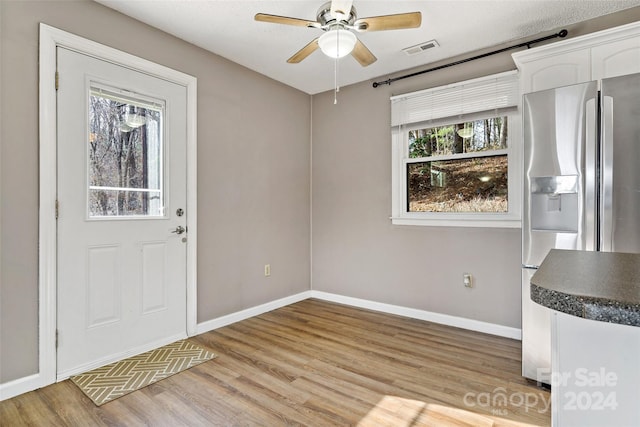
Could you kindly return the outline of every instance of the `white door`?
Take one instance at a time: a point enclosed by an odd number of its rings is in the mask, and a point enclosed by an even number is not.
[[[173,341],[186,336],[186,87],[62,48],[57,48],[59,81],[57,121],[58,134],[57,185],[58,200],[57,357],[57,377],[61,379]]]

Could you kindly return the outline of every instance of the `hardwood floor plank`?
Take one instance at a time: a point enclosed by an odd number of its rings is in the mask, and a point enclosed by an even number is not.
[[[359,419],[369,411],[370,406],[365,404],[346,395],[333,388],[325,386],[310,379],[305,377],[301,377],[294,382],[296,387],[313,395],[304,405],[304,406],[324,415],[332,420],[337,425],[353,425],[353,421],[354,417]]]
[[[434,339],[428,334],[421,332],[420,336],[415,335],[409,338],[409,341],[416,343],[416,354],[426,348],[434,347],[447,350],[436,354],[446,354],[449,359],[453,354],[459,359],[465,361],[472,357],[476,359],[481,359],[486,367],[491,367],[491,363],[499,365],[501,371],[505,369],[505,365],[508,364],[512,367],[514,372],[520,370],[520,352],[515,353],[510,356],[505,354],[502,358],[495,355],[495,348],[492,354],[488,351],[494,347],[488,344],[483,347],[477,345],[472,342],[464,343],[467,345],[461,345],[459,340],[452,342],[452,339],[447,340],[448,342],[438,339]],[[376,340],[377,334],[372,335],[370,330],[358,332],[357,328],[350,328],[351,333],[344,338],[350,341],[356,341],[368,346],[374,345],[395,352],[404,349],[405,353],[407,348],[406,342],[408,337],[405,335],[398,335],[397,330],[392,334],[382,334],[382,340]],[[336,337],[340,335],[340,331],[331,332],[330,330],[324,330],[324,336],[328,334]],[[307,314],[301,314],[303,317]]]
[[[0,402],[0,425],[39,426],[43,425],[60,426],[64,425],[62,421],[58,419],[56,413],[51,410],[41,398],[37,391],[33,391],[12,399],[6,401]]]
[[[461,346],[459,341],[455,344],[444,343],[438,339],[434,340],[431,336],[423,334],[419,337],[412,337],[408,340],[416,343],[416,352],[429,347],[439,347],[444,346],[447,351],[443,352],[438,351],[438,354],[446,354],[450,359],[452,355],[465,361],[472,357],[476,359],[480,358],[485,362],[484,366],[491,367],[490,363],[499,364],[500,371],[504,370],[506,364],[510,364],[514,372],[520,370],[520,354],[505,355],[501,361],[495,354],[495,349],[493,354],[488,353],[492,346],[480,347],[471,342]],[[379,328],[382,333],[371,334],[372,330],[360,331],[356,328],[350,328],[348,335],[343,334],[343,338],[348,341],[361,343],[361,349],[363,346],[368,348],[374,346],[386,349],[392,352],[396,352],[401,349],[404,349],[406,354],[407,344],[406,346],[407,336],[397,335],[397,327],[395,333],[389,334],[385,334],[382,327]],[[336,340],[344,330],[333,330],[329,328],[325,328],[321,327],[316,329],[316,333],[324,337],[332,337]],[[303,313],[301,316],[309,316]],[[375,339],[380,336],[380,340]],[[312,315],[316,315],[315,311]]]
[[[97,407],[68,380],[0,403],[0,426],[270,426],[293,425],[320,427],[327,426],[548,426],[550,422],[549,392],[533,386],[520,376],[520,343],[514,340],[329,302],[310,299],[294,304],[191,338],[217,354],[217,358],[108,403]],[[523,402],[513,397],[536,396],[537,401]],[[507,397],[506,405],[501,405],[500,396]]]
[[[519,341],[448,326],[405,317],[372,311],[319,300],[307,300],[301,302],[299,307],[290,306],[285,308],[299,311],[303,313],[307,312],[303,304],[310,302],[323,308],[321,309],[315,308],[310,314],[316,316],[323,315],[328,318],[338,320],[343,317],[349,326],[359,326],[375,332],[387,326],[397,333],[404,331],[413,332],[420,334],[439,335],[445,337],[454,337],[465,338],[465,341],[475,346],[481,343],[488,343],[492,346],[507,347],[515,351],[515,354],[520,354],[520,346]]]
[[[82,422],[100,423],[102,420],[99,413],[95,411],[95,406],[91,400],[87,397],[70,381],[66,380],[42,389],[37,393],[39,397],[45,405],[58,415],[64,425],[78,425]]]
[[[114,405],[110,405],[104,413],[110,415],[104,419],[106,425],[143,425],[165,427],[184,425],[187,419],[194,419],[187,413],[177,412],[161,404],[159,399],[148,396],[146,388],[139,392],[126,395],[114,401]],[[70,425],[77,425],[73,423]]]
[[[294,358],[294,359],[289,358],[283,363],[273,363],[272,358],[266,357],[265,361],[265,349],[271,350],[274,342],[262,339],[253,330],[237,331],[230,328],[220,333],[227,337],[236,340],[246,339],[246,334],[250,334],[255,341],[264,345],[263,349],[244,356],[257,366],[261,370],[267,372],[274,377],[278,377],[284,380],[290,381],[296,378],[299,374],[301,370],[297,365],[306,363],[309,359]]]
[[[214,365],[209,363],[205,363],[156,383],[171,391],[180,401],[183,408],[187,408],[212,421],[213,426],[216,419],[221,421],[234,419],[246,409],[243,405],[244,401],[234,402],[237,396],[234,388],[228,384],[236,377],[227,377],[226,372],[221,377],[218,373],[224,368],[217,366],[209,371],[204,369],[204,365]]]

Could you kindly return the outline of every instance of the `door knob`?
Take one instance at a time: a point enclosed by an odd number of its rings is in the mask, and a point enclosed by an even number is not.
[[[182,226],[177,226],[176,229],[171,231],[173,233],[175,233],[179,235],[184,233],[186,230],[186,228]]]

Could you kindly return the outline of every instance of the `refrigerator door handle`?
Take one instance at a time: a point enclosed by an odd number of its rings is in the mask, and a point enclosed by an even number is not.
[[[584,224],[582,228],[584,235],[584,249],[591,251],[598,250],[597,199],[597,186],[598,186],[596,169],[597,161],[597,109],[596,98],[586,100],[585,133],[585,157],[584,180]]]
[[[610,96],[602,96],[602,135],[601,158],[601,186],[602,184],[600,214],[601,222],[599,236],[599,250],[609,252],[613,250],[613,220],[614,216],[613,193],[613,98]]]

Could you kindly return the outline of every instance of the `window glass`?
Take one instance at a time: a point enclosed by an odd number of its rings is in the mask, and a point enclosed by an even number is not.
[[[407,212],[489,212],[496,213],[508,211],[507,155],[470,158],[465,159],[411,163],[407,164]]]
[[[128,98],[106,91],[101,88],[92,88],[89,98],[88,173],[88,211],[91,218],[105,217],[164,216],[162,131],[163,111],[161,103],[156,104]]]
[[[493,213],[508,212],[508,161],[506,153],[502,154],[507,147],[508,119],[505,115],[491,118],[409,131],[408,158],[421,160],[417,161],[408,160],[406,173],[407,187],[407,212],[484,212]]]
[[[507,148],[508,120],[507,116],[501,116],[485,119],[409,131],[409,158],[416,158],[464,153],[480,152]]]

